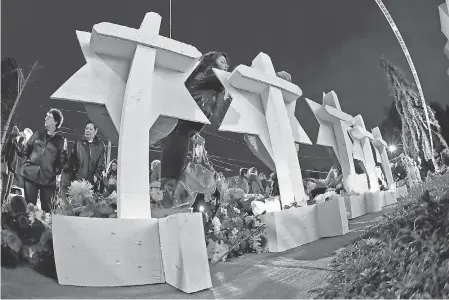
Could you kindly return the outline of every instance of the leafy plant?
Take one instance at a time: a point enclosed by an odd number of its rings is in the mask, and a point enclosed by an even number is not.
[[[367,230],[362,236],[339,253],[330,264],[337,270],[328,281],[328,285],[318,291],[318,297],[323,298],[440,298],[447,299],[449,295],[449,243],[448,239],[449,231],[449,175],[436,177],[431,181],[415,186],[410,190],[408,198],[404,199],[389,213],[384,215],[381,221]]]

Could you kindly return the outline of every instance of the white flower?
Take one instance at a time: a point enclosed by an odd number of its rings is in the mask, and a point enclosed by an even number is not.
[[[335,198],[339,198],[339,197],[338,193],[337,195],[335,191],[327,191],[329,192],[325,192],[324,195],[325,200],[330,200]]]
[[[316,203],[316,204],[320,204],[325,202],[325,199],[324,194],[321,194],[317,195],[314,199]]]
[[[252,201],[251,203],[251,207],[254,215],[257,216],[261,214],[266,211],[265,203],[264,203],[260,201]]]

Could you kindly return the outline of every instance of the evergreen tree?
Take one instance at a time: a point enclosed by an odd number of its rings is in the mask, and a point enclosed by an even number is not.
[[[401,119],[401,136],[404,153],[416,161],[432,163],[434,169],[438,171],[438,166],[434,157],[434,149],[431,149],[431,145],[429,137],[429,131],[422,102],[415,84],[411,83],[405,76],[402,71],[390,62],[381,58],[381,66],[385,69],[388,80],[389,88],[391,92],[396,109]],[[446,144],[440,133],[440,126],[432,109],[427,104],[427,108],[431,129],[433,133],[432,138],[438,141],[437,145],[440,144]]]
[[[446,144],[449,143],[449,105],[446,105],[446,108],[443,108],[440,103],[435,102],[431,102],[430,105],[434,111],[435,116],[440,126],[440,132],[445,141]]]

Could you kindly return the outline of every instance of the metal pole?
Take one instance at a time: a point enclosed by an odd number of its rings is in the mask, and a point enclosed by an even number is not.
[[[170,16],[169,14],[169,36],[171,40],[172,36],[172,0],[169,0],[169,10],[170,8],[169,12]]]

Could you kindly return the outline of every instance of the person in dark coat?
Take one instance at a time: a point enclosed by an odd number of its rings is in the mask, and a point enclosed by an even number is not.
[[[67,160],[67,142],[57,130],[62,125],[63,119],[62,113],[57,109],[52,108],[47,114],[45,120],[45,130],[37,130],[23,146],[24,137],[22,135],[18,141],[14,139],[17,152],[19,156],[25,159],[21,174],[24,180],[24,188],[25,198],[27,202],[36,205],[37,201],[38,193],[40,193],[41,208],[46,212],[51,212],[51,202],[56,189],[56,176],[60,174]],[[18,132],[17,126],[12,133],[17,136]]]
[[[117,190],[117,159],[112,159],[107,168],[106,173],[103,180],[105,185],[105,190],[107,194],[110,194]]]
[[[73,172],[73,180],[81,180],[83,179],[90,182],[94,186],[94,190],[97,191],[95,187],[99,186],[105,167],[105,148],[104,144],[97,136],[98,129],[91,120],[86,123],[84,136],[75,143],[72,149],[69,166]]]
[[[186,81],[185,84],[191,95],[212,124],[217,125],[221,124],[223,118],[230,104],[231,99],[225,91],[223,86],[213,71],[214,68],[226,71],[229,69],[229,60],[227,54],[220,52],[212,51],[203,55],[198,65]],[[171,133],[161,140],[161,189],[166,193],[172,194],[176,187],[186,164],[186,160],[189,149],[190,140],[194,135],[202,130],[205,124],[180,119]],[[275,74],[280,78],[291,81],[291,75],[284,71]],[[163,203],[165,207],[170,206],[170,203]]]
[[[261,181],[258,175],[257,169],[254,167],[253,167],[249,169],[248,174],[248,181],[250,189],[250,193],[253,194],[264,194],[265,192]]]
[[[271,185],[271,189],[270,196],[274,196],[272,197],[278,196],[280,195],[280,191],[279,186],[277,175],[274,173],[273,172],[270,176],[272,182]]]

